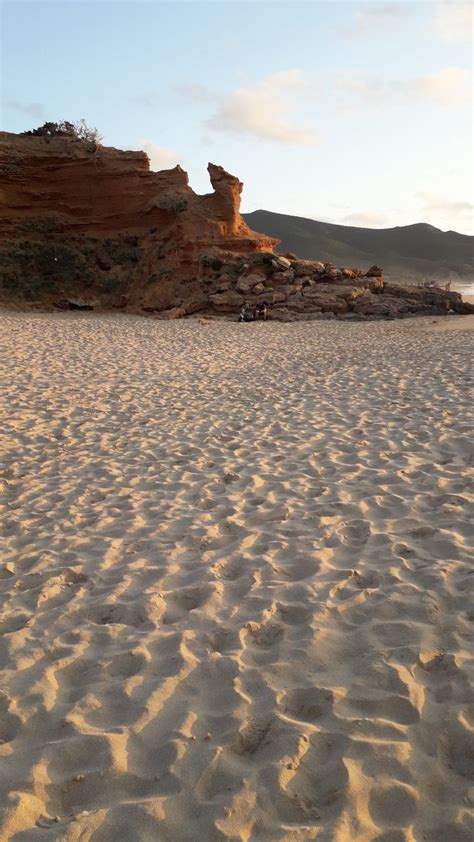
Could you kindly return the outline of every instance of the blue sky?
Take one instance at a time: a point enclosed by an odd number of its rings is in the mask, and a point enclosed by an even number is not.
[[[198,193],[208,192],[207,161],[221,164],[244,181],[243,211],[260,208],[346,224],[379,227],[425,221],[442,228],[472,233],[472,118],[471,113],[472,13],[470,4],[455,0],[316,2],[176,2],[99,0],[95,2],[1,0],[1,129],[17,132],[49,120],[85,118],[100,129],[106,145],[148,150],[154,170],[180,163],[189,171],[191,185]]]

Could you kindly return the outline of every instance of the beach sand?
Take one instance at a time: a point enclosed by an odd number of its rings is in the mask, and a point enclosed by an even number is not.
[[[209,842],[244,840],[346,842],[466,842],[472,838],[474,718],[469,683],[472,672],[472,531],[469,514],[469,372],[473,335],[463,317],[366,323],[239,324],[195,321],[164,322],[117,315],[2,313],[1,338],[5,368],[2,453],[3,545],[0,575],[0,838],[17,842]]]

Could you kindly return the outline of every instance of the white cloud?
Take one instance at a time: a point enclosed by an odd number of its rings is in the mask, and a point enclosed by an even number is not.
[[[432,211],[448,211],[452,213],[464,215],[467,214],[473,214],[474,210],[474,204],[468,201],[448,199],[445,195],[422,191],[415,195],[423,201],[424,209]]]
[[[354,212],[345,216],[342,221],[344,224],[375,228],[384,226],[387,222],[387,217],[384,215],[377,212],[363,211],[361,212]]]
[[[355,75],[340,77],[335,81],[335,89],[343,94],[358,95],[368,103],[375,105],[386,102],[391,106],[419,101],[430,101],[446,107],[456,107],[464,104],[468,104],[471,100],[471,72],[465,68],[453,67],[443,69],[433,73],[409,79],[389,80],[367,78]]]
[[[299,69],[277,72],[250,86],[240,88],[227,94],[221,95],[215,113],[205,122],[209,129],[240,135],[250,135],[259,139],[294,145],[311,145],[317,142],[317,134],[313,128],[294,126],[287,115],[290,105],[297,97],[310,95],[315,89],[315,83]]]
[[[433,21],[433,31],[440,40],[450,43],[458,43],[467,42],[473,39],[474,29],[474,16],[472,3],[463,0],[445,0],[436,5]]]
[[[148,141],[143,142],[143,148],[150,160],[150,167],[152,171],[156,171],[173,168],[179,163],[179,156],[171,150]]]
[[[453,199],[443,194],[436,193],[425,191],[420,191],[415,194],[417,199],[421,204],[421,211],[427,219],[432,219],[439,224],[440,219],[450,220],[449,224],[454,226],[456,229],[460,227],[472,231],[474,230],[474,204],[466,200]]]
[[[6,103],[6,107],[12,110],[15,110],[34,118],[39,119],[43,119],[45,110],[43,105],[35,102],[31,103],[22,103],[18,101],[10,101]]]
[[[472,77],[470,71],[466,69],[453,67],[454,68],[448,68],[414,80],[414,92],[421,96],[430,98],[444,106],[451,106],[460,105],[471,102],[472,90]]]

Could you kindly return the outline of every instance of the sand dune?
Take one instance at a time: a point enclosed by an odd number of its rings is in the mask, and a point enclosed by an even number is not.
[[[244,325],[193,321],[165,323],[125,316],[2,314],[4,374],[3,551],[0,569],[0,838],[10,841],[69,842],[268,840],[336,842],[464,842],[472,838],[474,717],[470,699],[472,608],[472,488],[469,477],[469,366],[473,336],[454,318],[460,330],[438,330],[430,319],[370,324],[317,323]]]

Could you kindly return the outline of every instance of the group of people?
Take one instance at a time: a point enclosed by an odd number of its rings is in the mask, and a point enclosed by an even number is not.
[[[253,309],[246,300],[242,305],[239,316],[239,322],[249,322],[261,320],[265,322],[267,315],[267,306],[266,302],[259,302]]]

